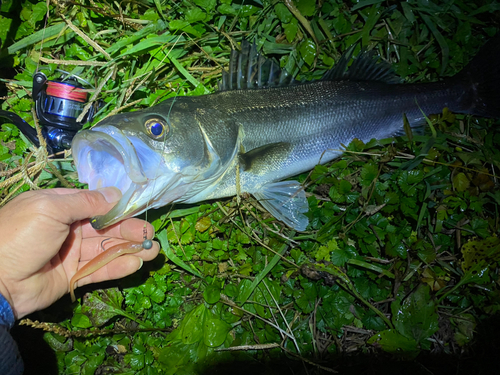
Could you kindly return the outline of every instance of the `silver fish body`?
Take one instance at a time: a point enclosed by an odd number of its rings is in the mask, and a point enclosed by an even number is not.
[[[328,162],[341,154],[341,148],[356,138],[366,142],[374,138],[381,139],[403,134],[403,113],[407,117],[411,127],[424,124],[424,115],[440,113],[445,106],[454,112],[498,116],[495,102],[497,90],[484,80],[489,71],[477,68],[496,48],[491,41],[474,61],[459,75],[439,82],[419,84],[395,84],[386,66],[367,61],[367,56],[355,59],[349,71],[345,66],[332,71],[323,80],[262,88],[262,84],[246,84],[247,89],[231,89],[209,95],[194,97],[180,97],[169,99],[151,108],[109,117],[92,129],[78,133],[73,142],[73,153],[81,182],[88,182],[90,189],[116,185],[123,193],[123,198],[109,213],[92,219],[93,227],[102,228],[152,207],[159,207],[175,202],[192,203],[235,195],[239,192],[251,193],[278,219],[298,230],[305,230],[309,220],[304,214],[308,208],[304,190],[297,181],[281,181],[311,169],[317,164]],[[252,58],[246,59],[248,69],[247,80],[257,58],[262,61],[256,52],[244,49],[243,56],[250,54]]]

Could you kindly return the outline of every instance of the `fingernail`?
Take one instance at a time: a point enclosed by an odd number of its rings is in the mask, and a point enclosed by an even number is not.
[[[140,270],[142,268],[143,264],[144,263],[142,258],[139,258],[140,262],[140,265],[138,269],[136,270]]]
[[[122,196],[121,192],[118,188],[114,187],[105,187],[107,188],[102,188],[95,190],[98,192],[102,194],[107,202],[110,203],[114,203],[120,200]]]

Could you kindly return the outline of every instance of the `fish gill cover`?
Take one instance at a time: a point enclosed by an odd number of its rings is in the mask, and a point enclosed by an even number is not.
[[[342,157],[297,177],[307,191],[309,225],[302,234],[289,229],[264,211],[251,197],[227,198],[218,201],[147,212],[163,248],[161,257],[125,280],[79,290],[82,302],[71,305],[68,298],[22,323],[48,331],[43,335],[53,354],[41,361],[25,355],[27,370],[46,367],[56,373],[112,373],[157,374],[213,373],[234,363],[239,372],[254,370],[247,361],[272,370],[315,373],[349,368],[366,360],[387,365],[387,358],[413,360],[412,364],[433,368],[424,354],[451,355],[450,367],[463,365],[459,354],[473,351],[477,328],[499,310],[498,275],[499,144],[498,122],[443,111],[429,118],[424,135],[413,133],[394,139],[350,143]],[[387,6],[383,1],[340,2],[336,1],[233,2],[218,1],[114,3],[89,1],[73,2],[20,2],[3,1],[0,10],[1,65],[16,71],[14,78],[3,79],[7,89],[1,109],[14,111],[32,124],[30,85],[38,65],[52,79],[58,79],[61,68],[95,84],[92,100],[104,100],[94,124],[110,115],[150,107],[169,98],[214,93],[233,50],[244,38],[255,41],[258,48],[300,79],[320,79],[350,46],[372,48],[407,82],[428,82],[456,74],[497,31],[498,3],[410,1]],[[80,187],[70,154],[60,161],[49,160],[42,150],[35,151],[12,124],[3,124],[0,133],[0,195],[3,203],[23,190],[63,186]]]

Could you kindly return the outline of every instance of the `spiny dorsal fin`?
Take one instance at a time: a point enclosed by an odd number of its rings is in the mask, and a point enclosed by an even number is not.
[[[229,71],[222,71],[222,81],[219,86],[220,91],[282,87],[311,82],[309,81],[297,81],[285,70],[280,68],[274,60],[266,58],[258,52],[255,43],[251,44],[245,40],[241,43],[241,51],[232,50],[230,58]],[[324,75],[320,80],[335,81],[375,81],[393,84],[401,82],[401,78],[395,74],[390,64],[380,60],[380,56],[375,56],[375,51],[362,50],[358,56],[352,57],[355,46],[351,46],[342,56],[335,66]]]
[[[288,86],[292,84],[297,84],[292,77],[287,71],[280,69],[279,65],[273,60],[266,58],[258,52],[255,42],[251,46],[248,41],[244,40],[241,44],[241,52],[232,49],[230,58],[229,71],[223,71],[222,76],[222,81],[219,87],[220,91],[277,87]]]

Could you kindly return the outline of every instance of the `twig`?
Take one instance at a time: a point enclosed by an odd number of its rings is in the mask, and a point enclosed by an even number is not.
[[[63,176],[51,162],[47,162],[48,165],[53,174],[57,177],[63,186],[67,188],[74,188],[75,186],[68,182]]]
[[[234,351],[261,350],[266,350],[276,348],[281,348],[281,345],[276,343],[271,343],[269,344],[248,345],[246,345],[238,346],[225,348],[215,349],[216,352],[227,351]]]
[[[61,18],[65,21],[70,29],[71,29],[89,44],[94,48],[100,52],[108,61],[112,60],[111,56],[98,44],[89,37],[71,22],[72,21],[68,19],[62,14],[61,13]]]
[[[115,74],[116,70],[116,64],[108,73],[98,86],[87,104],[84,108],[82,112],[78,117],[76,121],[78,122],[82,122],[83,118],[94,103],[96,99],[101,92],[104,86],[110,78],[111,76]]]
[[[69,60],[51,59],[43,57],[39,57],[40,61],[51,64],[66,65],[87,66],[105,66],[109,63],[105,62],[91,61],[73,60]]]

